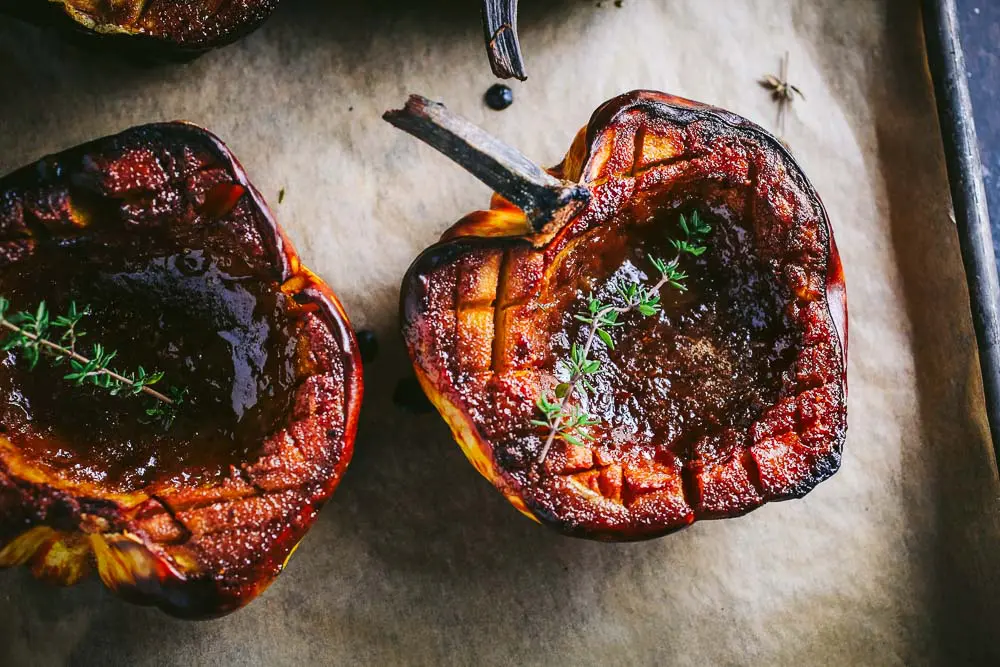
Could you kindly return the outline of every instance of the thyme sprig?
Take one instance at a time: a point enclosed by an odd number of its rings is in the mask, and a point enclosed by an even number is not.
[[[69,371],[62,377],[76,386],[93,386],[107,391],[113,396],[136,396],[143,393],[156,400],[145,409],[146,416],[169,428],[176,417],[177,408],[183,401],[186,391],[171,386],[165,394],[151,387],[164,379],[161,371],[148,371],[140,365],[134,372],[114,370],[109,366],[117,355],[117,351],[109,350],[99,343],[93,343],[88,357],[77,350],[79,339],[88,335],[80,329],[80,322],[91,313],[88,308],[79,309],[75,301],[69,305],[66,314],[53,316],[44,301],[40,302],[34,312],[24,311],[10,313],[10,300],[0,296],[0,327],[8,332],[0,341],[0,351],[19,350],[30,369],[34,369],[44,356],[54,367],[68,361]]]
[[[600,419],[590,413],[579,401],[581,392],[596,393],[592,380],[601,370],[601,363],[589,357],[596,340],[600,340],[608,349],[613,350],[615,346],[611,331],[624,325],[621,318],[627,313],[635,311],[646,318],[655,315],[662,310],[660,290],[667,286],[682,292],[687,291],[686,279],[690,276],[680,268],[681,259],[687,255],[699,258],[707,249],[705,243],[712,227],[695,212],[689,218],[680,215],[679,224],[684,237],[669,240],[677,254],[668,261],[649,255],[650,261],[661,277],[651,287],[634,281],[617,287],[615,303],[606,303],[593,296],[589,296],[586,311],[575,315],[575,319],[590,326],[584,344],[572,343],[569,358],[558,362],[568,380],[557,385],[550,396],[543,394],[535,403],[543,418],[531,420],[531,424],[548,428],[548,433],[539,457],[539,463],[543,463],[557,437],[574,446],[581,446],[595,439],[589,429],[600,424]]]

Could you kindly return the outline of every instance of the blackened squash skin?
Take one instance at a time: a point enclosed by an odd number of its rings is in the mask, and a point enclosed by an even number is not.
[[[404,280],[401,299],[402,329],[419,380],[475,466],[525,515],[570,535],[603,540],[637,540],[663,535],[702,519],[734,517],[772,501],[800,497],[838,470],[846,431],[846,300],[843,273],[829,221],[817,194],[782,144],[761,128],[729,112],[661,93],[637,90],[600,106],[552,175],[590,189],[588,206],[555,226],[536,231],[521,211],[497,195],[490,210],[468,214],[414,262]],[[670,258],[670,238],[680,238],[679,219],[696,213],[713,227],[704,256],[684,259],[688,290],[662,289],[662,311],[649,318],[631,312],[613,332],[615,349],[595,345],[593,358],[602,362],[588,410],[602,421],[590,430],[595,440],[578,447],[560,439],[542,460],[547,428],[531,424],[540,417],[535,401],[557,385],[557,366],[589,330],[572,316],[584,310],[590,294],[611,302],[619,285],[658,279],[648,255]]]
[[[174,123],[139,127],[46,158],[0,179],[0,292],[20,311],[45,301],[53,312],[65,312],[72,301],[91,310],[81,323],[84,346],[96,341],[117,352],[116,369],[154,368],[165,372],[163,383],[189,392],[175,422],[168,430],[144,418],[144,401],[64,382],[65,369],[41,363],[32,371],[15,350],[0,355],[0,566],[27,564],[38,577],[67,585],[81,579],[95,562],[103,582],[126,598],[184,617],[216,616],[243,606],[274,579],[337,485],[351,457],[362,390],[360,356],[348,320],[332,291],[304,266],[235,158],[217,138],[196,126]]]

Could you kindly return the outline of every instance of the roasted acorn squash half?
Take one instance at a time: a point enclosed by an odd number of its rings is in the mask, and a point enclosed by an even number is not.
[[[279,0],[0,0],[0,11],[41,25],[69,31],[91,41],[144,53],[154,58],[186,59],[211,49],[231,43],[258,28],[277,6]]]
[[[124,597],[186,618],[220,615],[248,603],[274,579],[337,486],[351,457],[362,391],[361,366],[356,341],[342,308],[332,291],[305,267],[233,155],[216,137],[192,125],[173,123],[139,127],[50,156],[0,179],[0,292],[15,309],[31,309],[44,300],[52,313],[66,312],[72,302],[90,312],[80,323],[85,351],[95,342],[117,352],[114,367],[157,369],[165,374],[161,386],[183,387],[187,393],[170,426],[146,419],[142,400],[64,381],[67,366],[39,363],[33,370],[16,348],[0,353],[0,566],[28,565],[37,577],[64,585],[79,581],[94,565],[106,585]]]
[[[846,302],[843,272],[827,215],[818,195],[785,147],[765,130],[729,112],[657,92],[636,91],[601,105],[577,136],[562,164],[549,171],[564,188],[543,216],[530,193],[539,176],[518,180],[523,160],[495,150],[475,132],[464,132],[463,149],[450,150],[440,129],[413,132],[455,158],[508,198],[494,196],[491,209],[466,215],[413,263],[403,281],[401,300],[402,331],[418,378],[473,465],[525,515],[571,535],[606,540],[633,540],[663,535],[699,520],[741,515],[767,502],[800,497],[838,470],[846,431]],[[711,228],[705,253],[681,259],[686,292],[667,285],[656,295],[660,308],[654,313],[629,312],[607,330],[614,348],[598,341],[589,360],[601,364],[581,402],[594,423],[572,438],[557,437],[547,452],[548,433],[538,399],[565,397],[572,346],[583,347],[591,326],[581,321],[592,297],[612,304],[623,286],[651,283],[658,273],[650,258],[670,256],[684,216],[689,226],[695,217]],[[405,110],[387,113],[388,120],[412,132],[412,119],[436,118],[441,109],[412,99]]]

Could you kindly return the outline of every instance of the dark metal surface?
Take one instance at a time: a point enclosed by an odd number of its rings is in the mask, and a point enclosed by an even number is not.
[[[961,39],[966,61],[966,69],[983,169],[983,173],[994,241],[994,253],[1000,266],[1000,3],[996,0],[957,0]]]
[[[973,321],[978,343],[987,412],[996,455],[1000,434],[1000,286],[993,249],[993,243],[974,119],[959,31],[958,11],[955,0],[924,0],[923,7],[929,65],[934,82],[956,222],[968,282]]]

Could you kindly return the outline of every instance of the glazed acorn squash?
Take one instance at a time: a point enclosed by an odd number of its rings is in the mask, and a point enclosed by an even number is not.
[[[784,146],[763,129],[729,112],[660,93],[639,90],[604,103],[577,136],[563,162],[549,172],[563,184],[563,198],[545,215],[495,195],[490,209],[465,216],[414,262],[403,280],[401,302],[402,331],[418,378],[473,465],[525,515],[571,535],[606,540],[644,539],[675,531],[697,520],[738,516],[770,501],[800,497],[838,470],[846,431],[846,302],[843,272],[827,215],[817,194]],[[687,291],[665,284],[646,313],[626,312],[591,349],[600,370],[589,377],[592,387],[576,399],[590,423],[569,437],[554,437],[541,411],[567,394],[573,348],[583,349],[592,325],[584,322],[591,299],[611,304],[628,284],[652,284],[659,273],[651,259],[669,256],[693,219],[711,229],[704,252],[688,253],[677,266]],[[450,152],[485,181],[515,200],[538,188],[517,176],[519,158],[495,157],[474,131],[464,133],[470,144],[486,148]],[[424,100],[412,99],[405,110],[387,113],[388,120],[411,131],[413,118],[433,118],[441,110]],[[441,148],[440,129],[416,135]]]
[[[106,43],[138,50],[159,57],[183,59],[232,42],[258,28],[277,6],[277,0],[0,0],[0,11],[42,25],[50,25],[80,33],[89,38],[97,38]]]
[[[174,123],[139,127],[53,155],[0,179],[0,293],[17,309],[32,309],[43,300],[52,312],[66,312],[72,302],[90,310],[81,322],[86,350],[94,342],[116,352],[115,367],[159,369],[166,384],[188,391],[170,427],[144,419],[144,401],[64,381],[65,367],[40,362],[33,370],[16,348],[0,354],[0,566],[28,564],[37,577],[62,584],[76,583],[95,563],[103,583],[122,596],[186,618],[219,615],[242,606],[259,594],[277,575],[338,484],[351,457],[362,391],[360,357],[349,322],[332,291],[305,267],[232,154],[217,138],[196,126]]]

